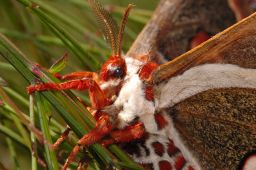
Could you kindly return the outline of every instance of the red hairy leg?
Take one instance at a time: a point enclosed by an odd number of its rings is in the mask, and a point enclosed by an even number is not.
[[[63,76],[62,75],[60,79],[65,80],[79,79],[86,78],[92,79],[97,82],[98,82],[99,78],[97,73],[93,72],[90,72],[83,71],[79,72],[74,72],[67,74]]]
[[[56,141],[53,145],[53,148],[56,149],[57,149],[60,144],[67,138],[70,131],[71,131],[70,127],[67,127],[63,133],[61,135]]]
[[[83,90],[88,89],[89,91],[90,100],[92,103],[92,107],[96,109],[100,109],[107,105],[108,104],[108,100],[105,96],[104,92],[101,90],[99,86],[94,80],[85,78],[83,79],[71,80],[69,81],[57,84],[55,83],[48,83],[33,85],[27,87],[27,92],[30,94],[36,91],[55,90],[69,90],[67,89]]]
[[[77,170],[86,170],[89,165],[89,160],[88,162],[84,162],[80,161],[78,165]]]
[[[60,73],[55,73],[54,76],[60,80],[72,80],[77,79],[88,78],[93,80],[97,82],[97,83],[99,82],[99,78],[98,74],[94,72],[82,71],[80,72],[73,72],[62,76]]]
[[[102,145],[107,146],[114,143],[125,143],[138,139],[142,138],[145,134],[145,129],[143,123],[140,122],[136,123],[136,124],[125,127],[124,129],[112,131],[110,134],[110,139],[103,140],[101,143]]]
[[[103,114],[99,119],[95,128],[87,134],[85,135],[80,139],[79,140],[76,145],[71,152],[66,161],[62,169],[64,170],[68,169],[67,168],[74,159],[77,154],[80,150],[80,146],[88,146],[97,142],[103,137],[108,134],[109,134],[113,127],[108,116],[109,115]]]

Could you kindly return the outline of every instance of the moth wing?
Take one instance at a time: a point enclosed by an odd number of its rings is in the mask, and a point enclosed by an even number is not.
[[[238,166],[243,157],[248,153],[253,151],[256,147],[256,89],[232,88],[234,89],[213,89],[200,93],[188,98],[181,102],[167,109],[166,110],[173,120],[173,125],[179,135],[180,140],[187,148],[191,154],[198,162],[203,169],[237,169]]]
[[[155,83],[156,99],[158,110],[165,111],[172,118],[174,130],[170,131],[170,135],[177,146],[184,146],[183,153],[189,152],[185,158],[189,160],[196,159],[198,164],[204,169],[236,169],[245,155],[256,149],[256,51],[256,14],[254,14],[215,36],[198,47],[184,54],[170,62],[160,66],[153,76],[153,82]]]

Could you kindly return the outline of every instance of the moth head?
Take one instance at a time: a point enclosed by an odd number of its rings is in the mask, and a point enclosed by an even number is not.
[[[100,74],[101,80],[104,82],[111,80],[119,79],[123,79],[125,77],[126,73],[126,65],[124,60],[121,56],[122,46],[123,36],[126,23],[127,23],[128,15],[133,5],[129,4],[124,13],[120,26],[118,26],[114,20],[109,13],[109,12],[104,9],[98,1],[92,0],[88,0],[88,1],[92,8],[100,26],[100,28],[105,38],[110,45],[112,50],[112,53],[110,57],[103,65]]]
[[[124,59],[118,56],[111,56],[104,64],[102,67],[100,74],[102,81],[106,81],[119,79],[120,80],[124,79],[124,78],[126,75],[127,67],[126,69],[126,64]]]

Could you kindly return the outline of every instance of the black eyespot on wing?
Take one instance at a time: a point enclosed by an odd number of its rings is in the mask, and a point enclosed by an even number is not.
[[[254,151],[251,151],[246,154],[245,155],[241,161],[237,169],[238,170],[256,170],[256,150],[252,150]]]
[[[124,78],[125,74],[125,72],[123,68],[121,67],[113,67],[109,70],[110,72],[110,76],[114,78]]]

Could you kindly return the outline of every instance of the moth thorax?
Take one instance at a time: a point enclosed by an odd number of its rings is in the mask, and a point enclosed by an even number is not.
[[[123,128],[132,123],[138,118],[140,122],[141,120],[146,126],[150,125],[150,127],[146,127],[151,131],[155,131],[158,127],[156,125],[151,123],[154,118],[155,107],[153,102],[146,99],[145,94],[144,82],[139,77],[138,73],[140,69],[144,62],[131,58],[127,57],[124,59],[127,70],[126,71],[126,76],[122,79],[111,79],[101,84],[101,88],[109,93],[110,100],[111,98],[114,103],[110,106],[112,114],[117,116],[118,127]]]

